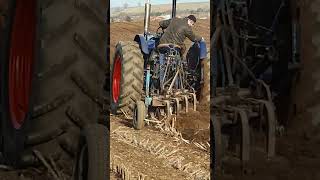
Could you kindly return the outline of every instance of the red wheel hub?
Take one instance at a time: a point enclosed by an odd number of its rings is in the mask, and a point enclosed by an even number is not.
[[[19,129],[25,121],[26,115],[29,110],[29,99],[31,88],[33,65],[35,54],[36,30],[36,1],[34,0],[27,1],[21,0],[16,0],[16,7],[12,27],[10,46],[9,65],[9,108],[11,120],[14,128]]]
[[[118,102],[120,94],[120,88],[121,72],[121,59],[120,55],[117,55],[116,59],[115,59],[113,72],[112,79],[112,92],[113,100],[116,104]]]

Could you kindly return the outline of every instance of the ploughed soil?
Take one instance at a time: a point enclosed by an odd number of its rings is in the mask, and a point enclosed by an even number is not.
[[[320,179],[320,174],[319,170],[320,162],[320,127],[315,127],[307,123],[306,119],[297,118],[296,122],[295,122],[289,126],[285,134],[277,139],[276,152],[276,157],[271,159],[267,159],[266,154],[262,148],[257,148],[253,150],[253,154],[249,163],[245,167],[241,167],[240,160],[231,156],[226,157],[223,161],[222,167],[218,170],[216,179],[221,180],[253,180],[257,179],[264,180],[316,180]]]
[[[208,179],[210,176],[210,152],[199,148],[190,141],[187,143],[182,140],[151,126],[146,126],[140,130],[136,130],[132,128],[132,120],[119,116],[112,116],[111,119],[110,151],[111,167],[111,179],[116,179],[122,176],[129,177],[135,179],[142,176],[146,179],[185,179],[189,178],[194,179]],[[201,137],[201,140],[205,139],[209,139],[209,134],[208,137]],[[188,139],[196,139],[189,135]],[[184,123],[189,127],[195,129],[186,123]],[[181,131],[186,131],[182,127]]]
[[[181,132],[184,138],[193,141],[205,143],[210,141],[210,108],[206,105],[198,105],[197,107],[197,111],[190,111],[187,113],[181,113],[177,116],[176,127],[177,128],[179,132]]]

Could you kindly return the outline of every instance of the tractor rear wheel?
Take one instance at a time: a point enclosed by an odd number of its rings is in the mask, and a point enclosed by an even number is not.
[[[39,67],[35,75],[36,81],[34,91],[37,95],[35,102],[36,107],[34,108],[32,116],[32,126],[29,130],[30,134],[43,129],[60,129],[62,133],[67,132],[65,135],[69,135],[69,130],[79,127],[82,128],[88,124],[96,124],[101,117],[103,106],[103,86],[107,69],[106,57],[107,41],[107,32],[105,19],[107,10],[102,1],[78,0],[68,0],[64,1],[56,0],[40,1],[42,5],[41,17],[42,21],[41,26],[41,60],[36,63]],[[49,156],[53,154],[60,154],[63,158],[60,160],[66,160],[69,158],[62,147],[57,146],[63,136],[59,139],[55,137],[50,141],[46,142],[35,147],[43,150],[43,154]]]
[[[86,0],[72,0],[62,1],[58,0],[42,1],[35,0],[26,2],[22,0],[10,1],[6,14],[4,37],[1,58],[1,67],[2,71],[1,82],[1,117],[2,127],[1,132],[3,136],[2,146],[3,154],[8,160],[8,164],[18,165],[19,156],[25,148],[26,144],[42,150],[43,155],[48,156],[55,154],[64,154],[63,148],[57,146],[58,136],[67,131],[66,124],[70,127],[74,125],[71,121],[81,120],[81,125],[98,122],[103,103],[103,86],[106,69],[105,57],[107,44],[105,19],[106,7],[103,7],[103,2],[98,8],[96,3]],[[25,19],[29,13],[26,9],[22,10],[24,14],[23,23],[13,20],[18,16],[13,16],[15,8],[28,7],[32,4],[40,4],[35,8],[36,18],[32,24]],[[29,103],[23,123],[19,130],[10,117],[10,107],[18,113],[22,110],[26,110],[27,101]],[[26,55],[34,54],[30,62],[18,54],[15,62],[9,56],[10,48],[14,47],[12,43],[13,40],[19,41],[16,48],[21,48]],[[57,133],[44,142],[30,143],[29,137],[34,137],[41,131],[49,131],[54,129]],[[14,36],[14,23],[19,23],[20,35]],[[25,36],[29,31],[35,33],[34,38]],[[12,76],[10,79],[10,71],[18,72]],[[10,92],[6,87],[16,89]],[[34,42],[34,46],[25,43]],[[33,46],[33,50],[25,49]],[[30,87],[24,90],[20,87]],[[28,68],[23,67],[30,63]],[[10,106],[9,102],[17,107]],[[24,4],[19,6],[19,2]],[[15,63],[10,68],[10,64]],[[24,81],[27,77],[29,81]]]
[[[1,65],[1,89],[0,101],[1,115],[1,130],[0,130],[2,138],[1,145],[1,150],[3,154],[5,163],[14,166],[18,166],[21,155],[25,147],[26,135],[26,129],[32,116],[33,104],[33,93],[35,81],[34,82],[33,74],[36,69],[36,62],[39,61],[39,27],[40,20],[39,16],[40,12],[39,3],[35,0],[26,3],[21,0],[13,0],[3,4],[6,7],[2,7],[3,11],[2,13],[4,17],[2,22],[0,51]]]
[[[113,63],[112,75],[111,86],[111,110],[113,114],[121,113],[121,110],[129,114],[132,114],[136,102],[140,100],[143,93],[144,73],[144,59],[138,44],[135,42],[128,42],[119,42],[116,46],[116,50]]]

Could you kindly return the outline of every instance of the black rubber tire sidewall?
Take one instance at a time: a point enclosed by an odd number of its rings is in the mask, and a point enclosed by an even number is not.
[[[145,105],[142,101],[138,101],[135,106],[137,112],[136,121],[134,124],[134,128],[137,130],[141,130],[144,126],[145,112]]]
[[[121,46],[118,44],[116,48],[115,56],[113,58],[113,63],[111,71],[110,82],[110,92],[111,98],[110,96],[111,112],[116,115],[118,107],[121,102],[120,95],[121,97],[122,87],[121,85],[123,81],[123,74],[122,76],[123,70],[123,59],[122,46]],[[120,94],[118,98],[118,102],[114,102],[113,97],[113,78],[114,68],[115,62],[114,62],[118,55],[121,59],[121,71],[120,88]]]
[[[133,82],[130,83],[137,86],[142,92],[143,86],[142,82],[144,78],[143,70],[144,66],[144,61],[143,56],[139,47],[136,42],[126,41],[128,42],[120,42],[117,44],[114,59],[115,60],[118,55],[120,55],[121,63],[121,71],[120,88],[120,92],[118,102],[113,102],[113,74],[115,61],[113,63],[110,80],[111,94],[110,101],[111,107],[111,112],[116,115],[120,105],[130,102],[124,108],[128,109],[131,111],[128,113],[132,113],[135,101],[132,99],[136,99],[137,102],[141,99],[141,95],[133,87],[133,85],[126,85],[130,77]],[[125,59],[124,55],[133,55],[133,53],[135,57],[131,56],[131,58],[125,57],[129,59]],[[139,78],[138,80],[134,75],[135,72]],[[129,95],[125,97],[122,96],[129,92]],[[129,72],[125,70],[131,69],[133,70]],[[128,47],[130,49],[124,49]],[[125,51],[128,50],[128,52]]]
[[[80,152],[83,146],[87,145],[88,149],[88,165],[87,169],[88,175],[88,180],[104,180],[109,178],[109,165],[108,167],[109,159],[109,133],[108,129],[104,126],[99,124],[92,124],[87,126],[82,130],[79,145],[79,151],[77,157],[77,162],[76,166],[75,175],[74,173],[75,180],[78,180],[79,174],[78,170],[77,169],[79,165],[79,160]]]

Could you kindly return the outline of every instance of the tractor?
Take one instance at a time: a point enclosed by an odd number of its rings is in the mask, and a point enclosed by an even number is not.
[[[206,41],[194,42],[188,51],[185,60],[180,54],[181,47],[175,44],[158,44],[165,30],[160,26],[155,33],[150,33],[149,31],[151,4],[148,0],[145,4],[144,29],[144,34],[136,34],[133,41],[125,42],[118,42],[116,46],[116,50],[113,63],[111,87],[111,109],[114,114],[120,113],[131,114],[133,118],[133,127],[138,130],[143,128],[147,117],[158,119],[162,117],[171,118],[173,114],[177,114],[182,111],[188,112],[190,104],[195,112],[198,100],[209,101],[208,95],[202,95],[209,92],[209,79],[203,76],[209,77],[208,67],[204,69],[204,64],[208,65],[207,55]],[[176,0],[173,0],[171,18],[176,17]]]

